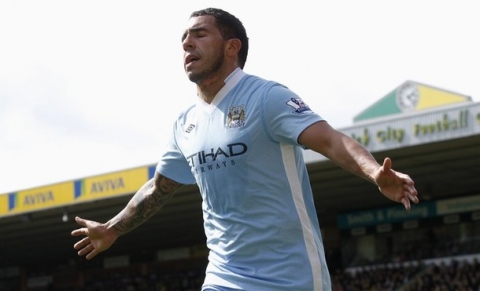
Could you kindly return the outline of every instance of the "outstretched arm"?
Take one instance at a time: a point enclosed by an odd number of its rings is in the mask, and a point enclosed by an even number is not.
[[[74,245],[74,249],[79,250],[77,255],[81,256],[86,255],[86,259],[91,259],[101,252],[107,249],[122,235],[127,233],[146,221],[156,213],[174,193],[182,185],[156,172],[154,177],[143,185],[131,199],[124,209],[106,223],[100,223],[76,217],[77,224],[84,226],[71,232],[72,236],[86,236]]]
[[[381,166],[366,149],[354,139],[334,129],[326,121],[320,121],[306,128],[300,135],[298,139],[299,143],[323,155],[344,169],[352,173],[368,180],[377,185],[380,191],[388,198],[392,200],[403,204],[407,210],[411,208],[411,202],[415,203],[419,202],[413,180],[406,174],[398,172],[392,169],[392,162],[390,158],[386,158]]]

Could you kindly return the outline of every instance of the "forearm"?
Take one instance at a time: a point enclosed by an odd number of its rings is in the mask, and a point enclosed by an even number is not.
[[[395,171],[391,167],[392,163],[390,158],[385,158],[381,166],[365,147],[352,138],[334,129],[324,121],[320,121],[309,126],[299,135],[298,142],[306,147],[323,155],[339,166],[352,173],[365,179],[378,186],[378,189],[388,198],[394,201],[403,203],[406,209],[410,209],[410,200],[418,204],[417,192],[414,186],[414,182],[408,175]]]
[[[162,208],[165,203],[175,192],[180,186],[182,185],[161,175],[157,175],[142,186],[132,198],[124,209],[106,223],[107,228],[111,229],[119,236],[120,236],[129,232],[145,222]]]
[[[306,128],[300,135],[298,139],[299,143],[323,155],[342,168],[375,184],[374,173],[381,167],[371,154],[362,145],[352,138],[334,129],[326,122],[320,121]]]
[[[345,135],[341,134],[337,139],[333,141],[332,148],[333,149],[330,153],[330,159],[338,165],[348,171],[375,184],[373,174],[377,171],[380,166],[373,156],[363,146],[353,139]]]

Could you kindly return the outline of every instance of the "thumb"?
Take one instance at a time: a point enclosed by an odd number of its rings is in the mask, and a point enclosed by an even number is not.
[[[391,170],[392,166],[392,162],[390,158],[388,156],[386,159],[385,157],[382,167],[382,171],[385,172],[389,172]]]

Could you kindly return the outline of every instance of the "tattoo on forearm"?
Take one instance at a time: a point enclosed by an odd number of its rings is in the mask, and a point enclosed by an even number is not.
[[[119,213],[116,218],[113,227],[120,234],[124,234],[132,230],[149,219],[152,216],[159,210],[160,210],[167,200],[174,194],[176,190],[183,185],[161,175],[159,175],[150,180],[140,188],[128,204],[126,208]]]

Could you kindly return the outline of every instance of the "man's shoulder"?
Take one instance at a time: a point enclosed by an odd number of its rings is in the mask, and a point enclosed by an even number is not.
[[[246,74],[244,78],[243,79],[243,88],[247,90],[260,90],[264,92],[263,96],[267,97],[265,96],[271,95],[272,91],[275,91],[288,89],[286,86],[279,82],[272,80],[267,79],[256,75]]]
[[[268,78],[260,77],[261,76],[246,73],[244,79],[245,82],[253,83],[259,85],[275,85],[275,84],[279,85],[279,83],[275,81],[267,79]]]

